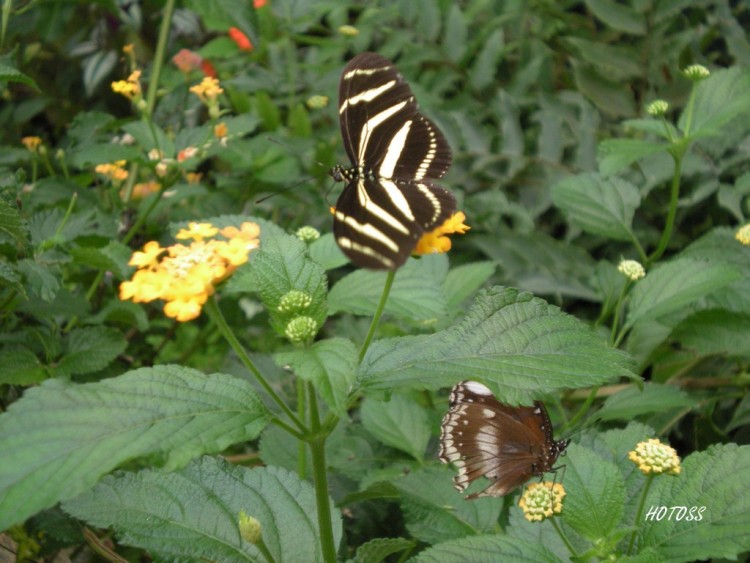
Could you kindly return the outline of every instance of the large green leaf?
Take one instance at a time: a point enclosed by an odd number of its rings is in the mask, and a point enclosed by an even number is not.
[[[232,465],[220,459],[205,457],[172,474],[150,469],[135,473],[119,472],[102,480],[95,488],[62,505],[65,510],[95,526],[113,528],[121,543],[146,549],[163,560],[250,561],[267,561],[256,546],[240,535],[239,520],[241,511],[260,522],[262,539],[275,561],[323,561],[320,545],[320,534],[317,523],[315,494],[311,484],[301,480],[293,473],[277,467],[246,468]],[[342,535],[341,518],[332,506],[334,539],[337,544]]]
[[[634,237],[631,228],[634,213],[640,203],[640,195],[638,189],[627,181],[614,177],[605,179],[595,173],[568,177],[552,187],[552,202],[566,213],[571,222],[592,233],[618,240],[631,241]]]
[[[677,311],[718,289],[731,284],[740,277],[740,273],[731,264],[713,263],[691,258],[678,258],[655,268],[637,283],[633,291],[625,326],[630,327],[639,322],[660,317]]]
[[[683,348],[699,355],[727,355],[741,357],[747,357],[750,353],[750,315],[722,309],[709,309],[696,312],[683,320],[672,332],[671,338],[681,343]]]
[[[644,513],[644,520],[638,523],[643,527],[638,544],[639,550],[648,547],[655,549],[661,558],[674,561],[681,561],[720,558],[735,559],[739,554],[750,550],[750,493],[750,446],[740,446],[730,444],[711,446],[708,450],[692,454],[683,461],[680,475],[656,477],[645,503],[644,507],[666,507],[672,517],[650,518]],[[679,507],[686,508],[683,514]]]
[[[639,160],[654,154],[667,151],[669,147],[666,143],[662,143],[638,139],[608,139],[603,141],[598,145],[597,152],[597,156],[599,163],[599,169],[602,175],[609,176],[617,173]]]
[[[695,104],[692,114],[692,127],[689,134],[696,137],[720,135],[724,126],[740,116],[750,114],[750,71],[736,67],[728,69],[723,69],[712,72],[711,76],[698,85],[695,100]],[[688,121],[688,113],[684,111],[680,118],[679,125],[684,131]]]
[[[249,383],[225,374],[205,375],[197,371],[177,366],[160,366],[137,370],[101,382],[78,385],[59,379],[46,381],[38,387],[30,389],[0,417],[0,524],[0,530],[22,521],[39,511],[87,490],[103,475],[128,459],[157,453],[164,458],[167,468],[179,467],[201,453],[219,452],[231,444],[255,438],[269,420],[269,413]]]
[[[91,373],[103,369],[127,348],[127,341],[121,332],[110,328],[100,326],[76,329],[72,330],[65,338],[65,351],[62,357],[51,371],[56,376],[65,376]]]
[[[617,2],[613,0],[586,0],[585,3],[589,10],[600,20],[613,29],[636,35],[641,35],[646,33],[647,29],[645,17],[634,8],[629,6],[627,2]]]
[[[584,323],[540,299],[511,288],[496,287],[481,292],[465,318],[455,326],[431,335],[403,337],[380,340],[372,344],[361,365],[360,382],[365,389],[385,391],[400,387],[435,389],[452,385],[462,379],[478,379],[489,386],[500,400],[515,404],[528,401],[544,393],[552,393],[559,389],[585,387],[602,384],[620,376],[630,376],[630,361],[626,355],[607,346],[605,342]]]
[[[647,383],[640,389],[634,386],[630,386],[619,392],[607,398],[604,404],[597,412],[597,418],[607,421],[612,420],[622,420],[629,421],[646,414],[659,413],[673,409],[691,408],[697,405],[696,400],[692,398],[684,391],[676,386]]]
[[[522,540],[514,537],[499,535],[483,535],[463,538],[440,543],[419,553],[417,557],[411,560],[415,563],[465,563],[469,560],[473,563],[494,563],[500,561],[512,563],[518,563],[543,562],[547,563],[562,562],[541,543]]]

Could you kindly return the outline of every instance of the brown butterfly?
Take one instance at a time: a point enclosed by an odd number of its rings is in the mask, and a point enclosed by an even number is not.
[[[467,500],[485,496],[502,497],[523,484],[533,476],[541,477],[544,473],[553,470],[555,462],[568,446],[569,440],[553,440],[551,421],[542,402],[537,401],[530,407],[514,407],[499,402],[487,387],[475,381],[463,381],[456,385],[451,392],[450,407],[441,424],[440,450],[439,457],[442,462],[454,464],[460,472],[454,479],[455,487],[462,492],[474,481],[483,475],[492,482],[483,491],[468,495]]]

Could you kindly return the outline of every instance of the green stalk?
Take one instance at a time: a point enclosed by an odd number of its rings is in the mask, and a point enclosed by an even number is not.
[[[256,380],[261,385],[271,398],[304,435],[307,431],[305,425],[299,420],[295,414],[275,391],[258,369],[249,357],[244,348],[228,324],[216,302],[214,295],[207,300],[204,308],[237,355],[240,360],[243,364],[254,376]]]
[[[561,539],[572,555],[571,560],[574,560],[578,555],[575,549],[565,533],[560,527],[555,518],[553,516],[550,520],[552,524],[558,535]]]
[[[635,541],[640,521],[645,503],[646,498],[654,478],[654,474],[648,474],[646,482],[639,503],[634,522],[636,529],[632,532],[626,555],[630,555],[634,546]]]
[[[336,562],[336,552],[333,535],[332,518],[329,499],[325,446],[327,435],[321,431],[321,427],[316,393],[312,384],[308,383],[308,391],[310,411],[310,418],[312,437],[309,441],[312,457],[314,484],[316,499],[317,513],[323,560],[327,562]]]
[[[676,214],[680,188],[680,181],[682,158],[684,154],[684,147],[677,154],[673,155],[675,162],[675,167],[672,179],[670,201],[667,219],[663,233],[657,248],[651,256],[645,261],[645,266],[648,266],[660,258],[666,249],[671,236],[674,225]]]
[[[388,271],[383,291],[378,305],[367,334],[359,353],[359,362],[361,363],[369,347],[382,314],[390,292],[396,273],[395,271]]]
[[[164,8],[156,50],[154,56],[154,62],[148,88],[146,100],[146,114],[150,117],[154,111],[160,76],[168,41],[175,4],[175,0],[167,0]]]
[[[629,286],[631,282],[628,280],[623,286],[614,309],[614,314],[612,322],[612,326],[610,338],[610,344],[615,346],[618,341],[618,335],[617,335],[621,312],[625,295]]]
[[[297,397],[297,414],[300,420],[305,420],[306,416],[306,404],[307,402],[305,381],[298,377],[296,377]],[[298,462],[297,470],[299,478],[303,480],[307,478],[306,472],[307,468],[307,449],[306,445],[302,440],[298,445]]]

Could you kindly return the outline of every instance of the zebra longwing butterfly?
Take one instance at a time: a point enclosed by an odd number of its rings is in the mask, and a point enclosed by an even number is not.
[[[485,496],[503,497],[534,476],[541,476],[546,472],[551,471],[560,454],[567,448],[569,440],[554,440],[549,416],[543,404],[537,400],[532,407],[513,407],[499,402],[487,387],[475,381],[462,381],[454,387],[450,396],[450,409],[442,420],[439,459],[445,463],[454,463],[460,472],[454,479],[455,487],[462,492],[474,481],[483,475],[492,481],[483,491],[468,495],[467,500]]]
[[[372,53],[362,53],[353,58],[342,71],[339,90],[339,115],[344,146],[351,163],[350,167],[335,166],[330,172],[334,180],[347,182],[334,209],[334,235],[339,246],[355,265],[365,268],[395,270],[407,260],[422,235],[439,226],[452,215],[456,207],[454,195],[431,181],[444,177],[451,163],[451,152],[446,140],[435,124],[420,113],[411,89],[393,64],[382,56]]]

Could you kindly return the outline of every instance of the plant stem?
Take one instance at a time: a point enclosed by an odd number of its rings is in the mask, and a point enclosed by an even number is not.
[[[578,422],[588,411],[590,407],[597,395],[600,388],[601,387],[597,386],[592,388],[589,394],[583,404],[578,411],[573,417],[565,426],[568,428],[573,428]]]
[[[367,334],[359,353],[359,362],[361,363],[371,342],[388,298],[395,276],[396,271],[389,271],[387,274],[382,294],[378,305]]]
[[[149,117],[152,115],[155,105],[161,71],[163,64],[167,44],[175,5],[175,0],[166,0],[162,17],[157,45],[153,61],[153,65],[149,82],[146,100],[146,113]]]
[[[684,148],[677,155],[673,155],[675,162],[675,166],[671,186],[671,190],[670,201],[667,219],[658,247],[646,261],[645,265],[648,266],[660,258],[666,249],[670,239],[673,230],[679,196],[680,185],[681,166]]]
[[[647,495],[654,478],[654,474],[649,474],[646,481],[639,503],[634,522],[636,529],[632,532],[626,555],[630,556],[634,545],[639,526],[638,524],[641,518]]]
[[[560,527],[555,518],[553,516],[550,520],[558,535],[561,539],[572,555],[571,560],[575,559],[578,555],[575,549],[566,535]]]
[[[297,397],[297,414],[301,421],[306,419],[306,404],[307,402],[305,381],[298,377],[296,377]],[[307,477],[307,449],[306,445],[302,440],[298,445],[298,465],[297,469],[298,475],[301,480],[305,480]]]
[[[273,400],[297,427],[304,434],[308,432],[305,426],[272,387],[254,364],[230,327],[220,310],[214,296],[209,298],[204,307],[209,315],[245,367],[253,374],[255,378]]]
[[[314,484],[316,499],[317,513],[323,560],[327,562],[336,562],[336,552],[333,535],[332,518],[329,499],[325,446],[327,434],[320,432],[321,428],[317,400],[314,387],[308,382],[308,391],[310,410],[310,418],[312,437],[309,441],[312,457]]]
[[[610,345],[616,346],[615,342],[618,342],[618,327],[620,320],[620,315],[623,304],[624,297],[631,282],[628,280],[623,286],[615,306],[610,339]]]

